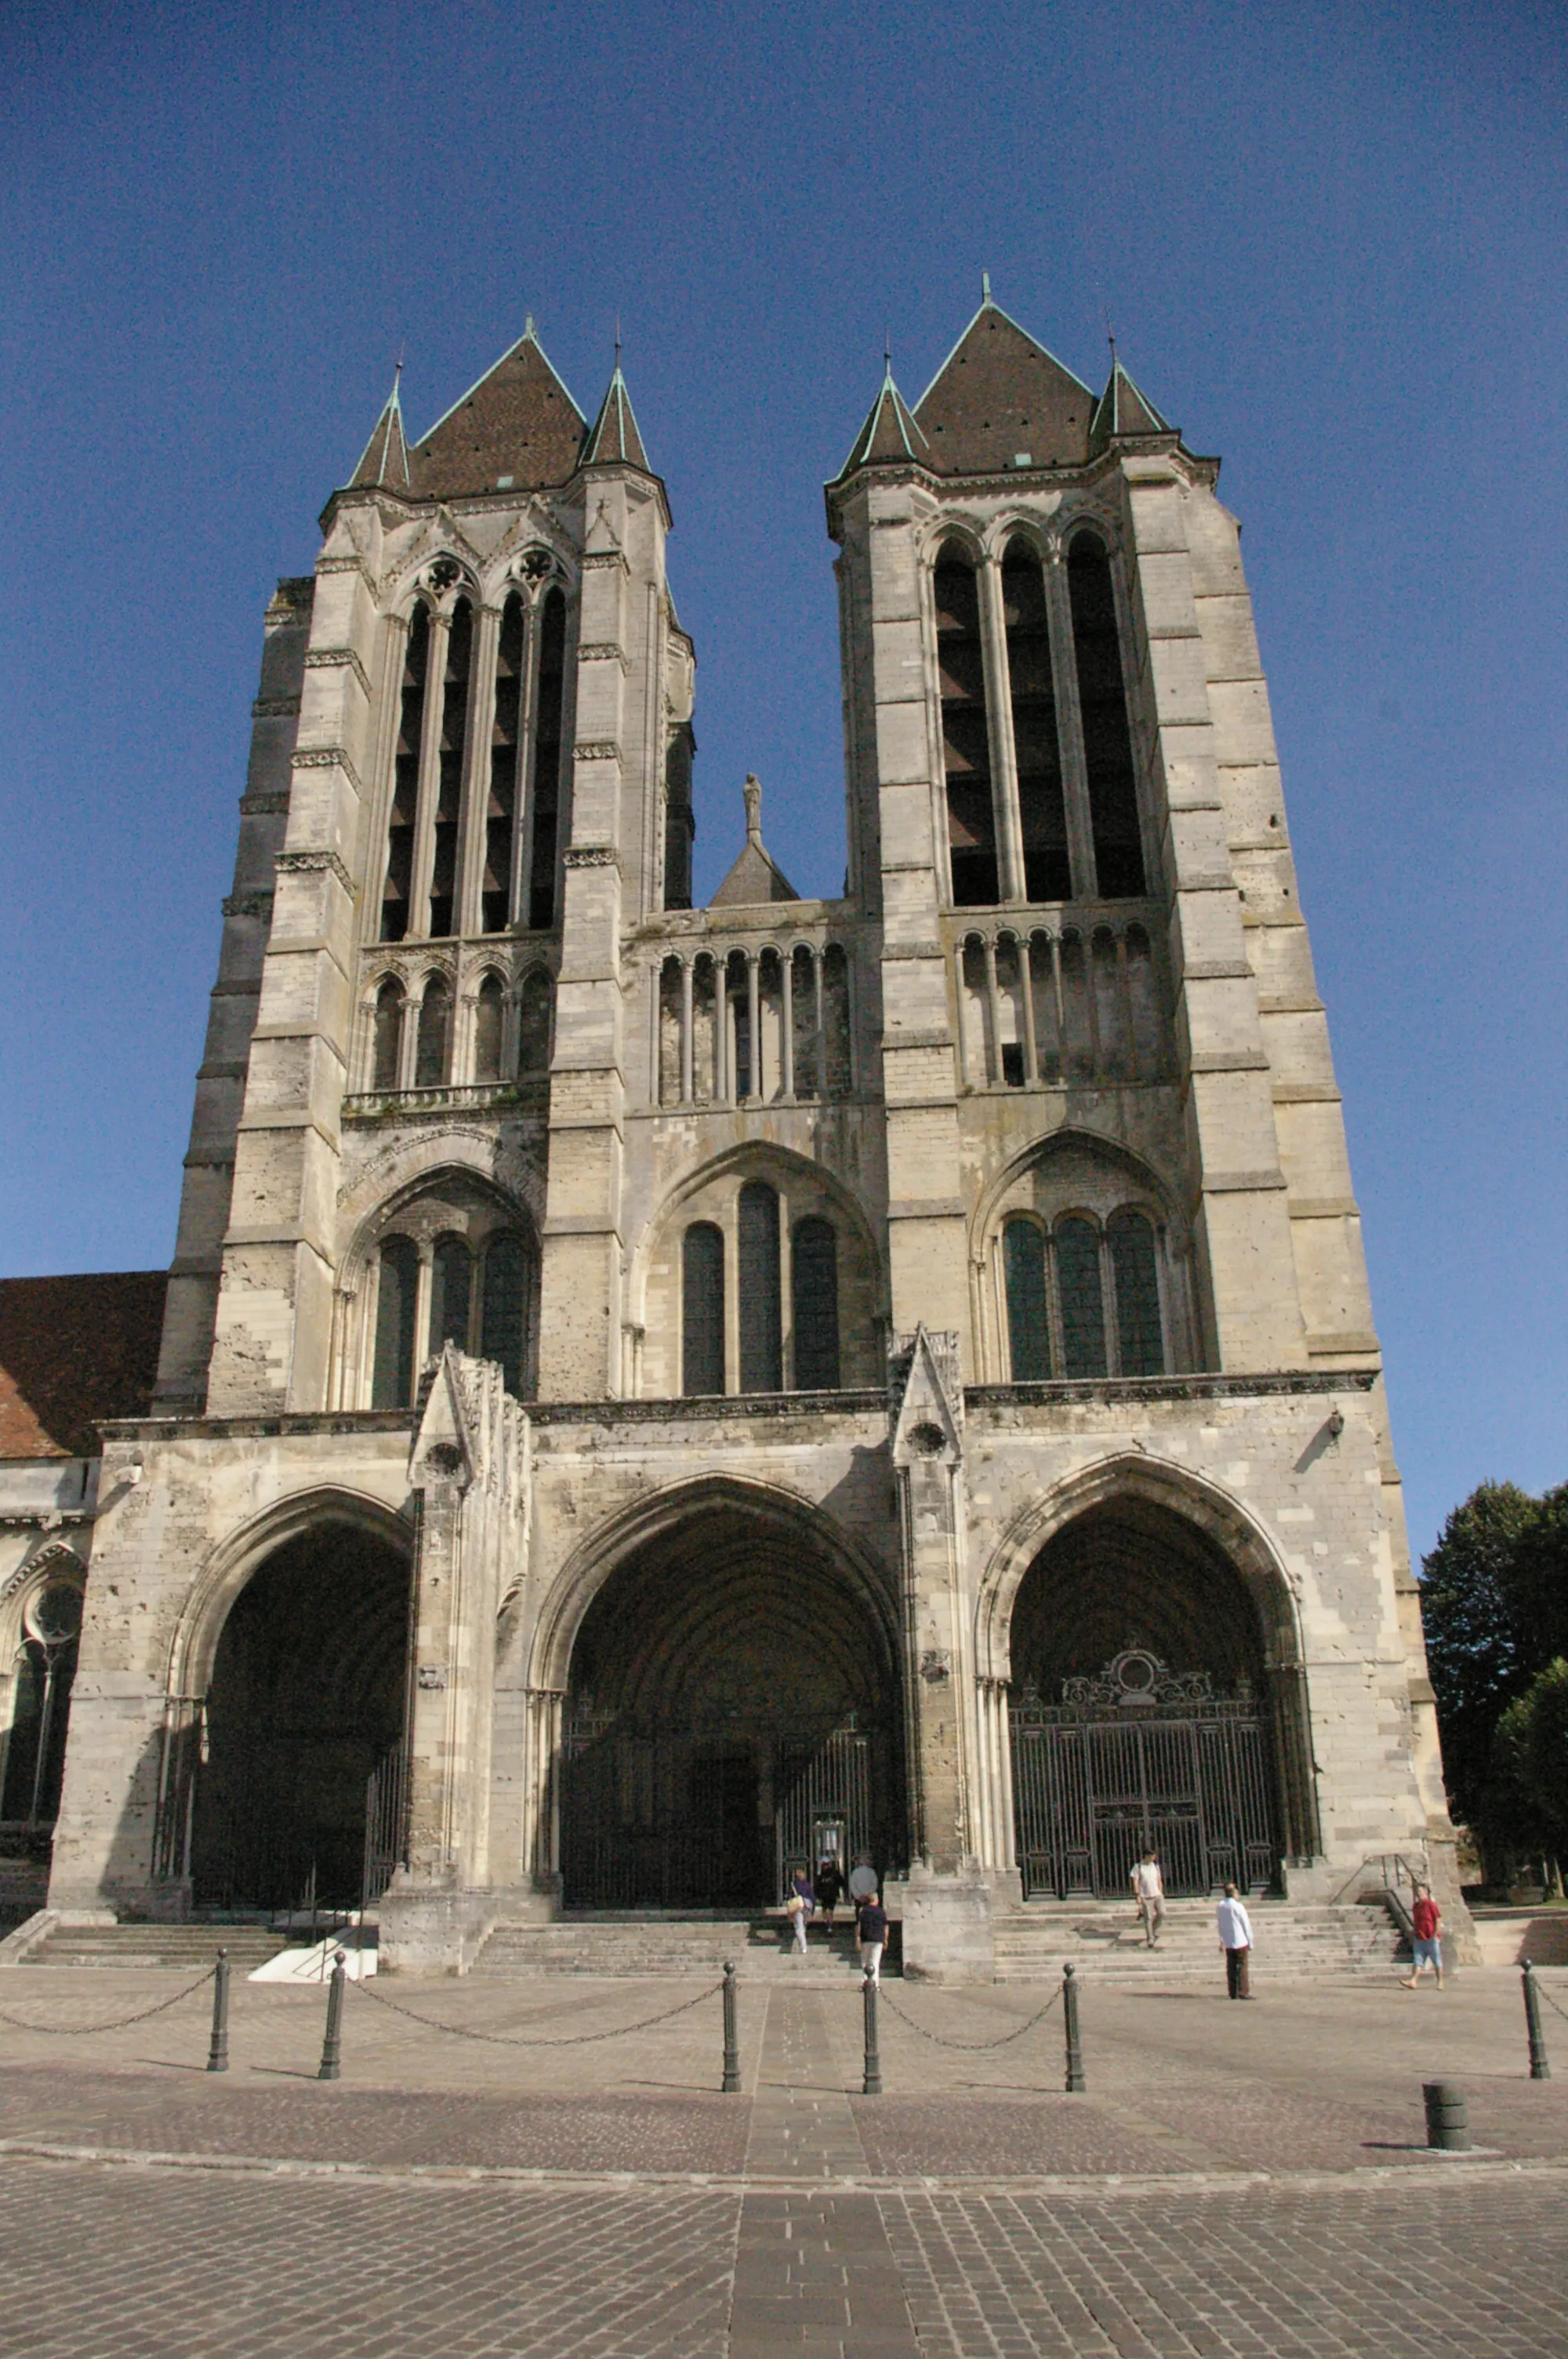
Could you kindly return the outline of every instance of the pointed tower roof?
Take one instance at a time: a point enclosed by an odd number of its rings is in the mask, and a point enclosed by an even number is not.
[[[1106,448],[1111,440],[1174,431],[1140,391],[1119,360],[1115,360],[1113,348],[1113,365],[1106,388],[1095,408],[1090,432],[1090,451],[1097,452]]]
[[[407,493],[410,487],[410,474],[399,390],[402,364],[399,361],[392,391],[350,481],[351,489],[377,485]]]
[[[991,300],[988,286],[982,303],[915,407],[914,417],[929,441],[929,462],[939,474],[961,474],[1011,471],[1019,466],[1076,465],[1087,458],[1094,397],[1087,387]]]
[[[535,489],[565,484],[576,470],[586,419],[543,351],[530,317],[523,335],[431,429],[409,453],[415,491],[421,497],[463,496],[497,489]]]
[[[746,842],[734,864],[712,897],[709,907],[748,906],[795,900],[801,898],[767,852],[761,834],[761,784],[754,775],[748,775],[743,788],[747,824]]]
[[[930,463],[929,441],[905,403],[892,377],[890,360],[886,363],[884,378],[863,425],[836,481],[841,481],[864,465],[881,463]]]
[[[579,463],[583,466],[623,462],[652,473],[623,375],[618,360],[599,413],[584,444]]]

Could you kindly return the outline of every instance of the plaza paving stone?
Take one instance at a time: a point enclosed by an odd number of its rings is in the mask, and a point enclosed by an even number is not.
[[[958,1992],[905,1984],[882,1994],[883,2098],[861,2098],[859,1991],[750,1989],[741,1994],[742,2096],[719,2096],[719,2003],[705,1984],[404,1982],[348,1997],[342,2081],[317,2082],[323,1995],[237,1986],[227,2076],[204,2073],[209,1996],[200,1990],[123,2031],[95,2028],[181,1990],[178,1975],[51,1969],[0,1977],[0,2015],[74,2029],[59,2038],[0,2021],[0,2242],[7,2359],[248,2359],[251,2353],[647,2359],[1001,2359],[1028,2353],[1160,2359],[1402,2359],[1405,2354],[1562,2359],[1568,2346],[1568,2036],[1552,2082],[1528,2082],[1517,1976],[1476,1973],[1443,1994],[1281,1984],[1244,2009],[1214,1993],[1084,1990],[1087,2096],[1064,2093],[1060,2008],[1011,2038],[1054,1994],[1015,1986]],[[1448,2162],[1423,2156],[1420,2082],[1441,2076],[1466,2088],[1475,2134],[1499,2159]]]

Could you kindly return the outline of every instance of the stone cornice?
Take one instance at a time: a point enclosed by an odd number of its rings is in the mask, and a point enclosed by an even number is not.
[[[270,919],[275,896],[270,887],[235,894],[225,897],[222,904],[222,913],[224,918],[244,918]]]
[[[330,874],[351,898],[354,887],[347,868],[335,851],[324,848],[280,852],[275,864],[278,874]]]
[[[588,845],[568,848],[563,856],[563,865],[569,869],[584,869],[604,867],[619,867],[620,862],[619,854],[615,847],[609,845]]]
[[[254,701],[251,708],[252,717],[254,721],[298,717],[301,699],[297,696],[287,697],[259,698]]]
[[[347,668],[351,670],[362,692],[368,700],[371,692],[370,682],[357,652],[351,647],[312,649],[306,654],[304,660],[306,669]]]
[[[1364,1366],[1336,1370],[1291,1370],[1256,1374],[1195,1373],[1158,1377],[1042,1381],[1024,1384],[967,1386],[965,1391],[966,1408],[976,1409],[1106,1403],[1237,1399],[1297,1395],[1322,1395],[1340,1391],[1370,1391],[1379,1381],[1380,1370]]]
[[[357,796],[363,794],[362,786],[353,761],[342,747],[321,747],[296,751],[291,757],[290,767],[296,769],[339,767],[344,771]]]
[[[252,817],[275,816],[287,811],[290,798],[287,790],[269,790],[262,792],[247,793],[240,799],[239,807],[242,816]]]

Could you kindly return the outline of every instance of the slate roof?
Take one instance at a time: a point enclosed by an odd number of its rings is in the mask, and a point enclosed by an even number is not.
[[[622,369],[618,363],[597,418],[582,451],[579,464],[586,465],[625,462],[652,474]]]
[[[1118,360],[1114,364],[1105,390],[1096,407],[1090,430],[1090,451],[1103,450],[1112,439],[1141,436],[1174,431],[1148,401]]]
[[[860,466],[878,463],[931,463],[929,441],[907,407],[894,381],[889,363],[882,384],[837,480],[842,480]]]
[[[765,849],[761,832],[762,787],[754,775],[748,775],[743,791],[747,822],[746,841],[742,850],[710,901],[709,908],[755,905],[799,900],[799,896]]]
[[[914,415],[930,447],[928,463],[937,474],[965,474],[1011,471],[1021,462],[1033,466],[1078,465],[1089,456],[1089,429],[1095,404],[1091,390],[987,297],[917,404]]]
[[[579,466],[586,420],[539,344],[531,319],[523,335],[408,452],[412,493],[419,498],[462,496],[501,488],[538,489],[565,484]]]
[[[52,1458],[98,1454],[96,1426],[101,1420],[144,1415],[150,1407],[157,1363],[168,1277],[164,1271],[90,1274],[0,1280],[0,1459]]]
[[[410,474],[397,379],[351,480],[351,489],[377,484],[406,492],[410,488]]]

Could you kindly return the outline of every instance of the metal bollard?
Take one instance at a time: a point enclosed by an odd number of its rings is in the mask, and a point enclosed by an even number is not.
[[[335,1962],[330,1980],[325,2034],[318,2078],[321,2081],[334,2081],[341,2077],[341,2020],[345,1978],[345,1953],[341,1950],[335,1953]]]
[[[226,1947],[219,1947],[214,1973],[214,1995],[209,2054],[206,2069],[209,2072],[221,2072],[229,2070],[228,2049],[228,2020],[230,1977],[229,1957]]]
[[[1550,2080],[1552,2074],[1543,2035],[1538,1990],[1534,1981],[1531,1963],[1527,1959],[1522,1965],[1522,1984],[1530,2057],[1530,2078],[1533,2081]]]
[[[868,1974],[863,1981],[864,2038],[864,2062],[862,2095],[882,2094],[882,2085],[878,2033],[878,1983]]]
[[[735,1962],[727,1960],[724,1965],[724,1981],[722,1990],[723,2024],[723,2064],[721,2093],[741,2093],[741,2086],[738,2037],[738,2009]]]
[[[1064,1966],[1063,1996],[1066,2076],[1065,2085],[1066,2093],[1085,2093],[1086,2089],[1079,2027],[1077,1986],[1073,1963],[1067,1962]]]
[[[1472,2149],[1465,2094],[1455,2083],[1436,2082],[1422,2084],[1429,2148],[1451,2152],[1465,2152]]]

